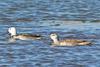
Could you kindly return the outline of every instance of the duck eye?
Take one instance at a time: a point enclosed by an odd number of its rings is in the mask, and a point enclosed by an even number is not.
[[[55,36],[54,33],[53,36]]]

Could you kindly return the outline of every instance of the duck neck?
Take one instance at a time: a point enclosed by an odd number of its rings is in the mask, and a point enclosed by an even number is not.
[[[12,36],[16,36],[16,30],[12,32],[11,35]]]
[[[59,44],[59,42],[57,38],[53,39],[54,44]]]
[[[11,34],[11,36],[16,36],[16,32],[15,34]]]

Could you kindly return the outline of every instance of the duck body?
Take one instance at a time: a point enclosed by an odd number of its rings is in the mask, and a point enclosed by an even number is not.
[[[53,41],[52,45],[55,46],[79,46],[90,45],[92,43],[84,40],[74,39],[70,39],[60,40],[60,42],[57,38],[57,34],[51,34],[50,36]]]
[[[24,40],[29,39],[35,40],[36,39],[41,39],[42,36],[41,36],[37,34],[17,34],[15,27],[12,27],[8,29],[8,31],[11,35],[11,38],[16,39]]]
[[[92,43],[84,40],[71,39],[65,39],[67,40],[62,40],[56,43],[57,42],[53,42],[53,45],[56,46],[83,46],[81,45],[85,46],[83,45],[88,45]]]
[[[23,40],[30,39],[34,40],[37,39],[41,39],[41,36],[39,35],[25,34],[21,34],[17,35],[11,36],[13,37],[11,38]]]

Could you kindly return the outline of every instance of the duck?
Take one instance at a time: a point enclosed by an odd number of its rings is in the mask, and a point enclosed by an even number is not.
[[[79,46],[90,45],[91,43],[91,42],[83,40],[77,39],[70,39],[60,40],[59,42],[58,37],[59,36],[55,33],[52,33],[51,35],[50,33],[50,38],[51,38],[53,42],[52,45],[55,46]]]
[[[24,40],[29,39],[33,39],[33,40],[37,39],[41,39],[42,36],[41,36],[37,34],[38,35],[34,34],[28,34],[22,33],[24,34],[17,34],[16,28],[14,27],[10,27],[9,29],[8,27],[8,31],[10,34],[11,38],[16,39]]]

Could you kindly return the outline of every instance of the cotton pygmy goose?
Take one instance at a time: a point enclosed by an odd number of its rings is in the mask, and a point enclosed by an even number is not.
[[[38,35],[34,34],[17,34],[17,32],[15,27],[10,27],[8,30],[8,31],[10,34],[12,38],[17,39],[25,40],[28,39],[34,39],[32,40],[37,39],[41,39],[42,36],[41,36],[37,34]]]
[[[56,33],[52,33],[51,35],[50,33],[50,37],[53,41],[52,45],[57,46],[74,46],[81,45],[79,46],[86,45],[90,45],[92,43],[84,40],[74,39],[68,39],[59,41],[58,39],[58,35]]]

